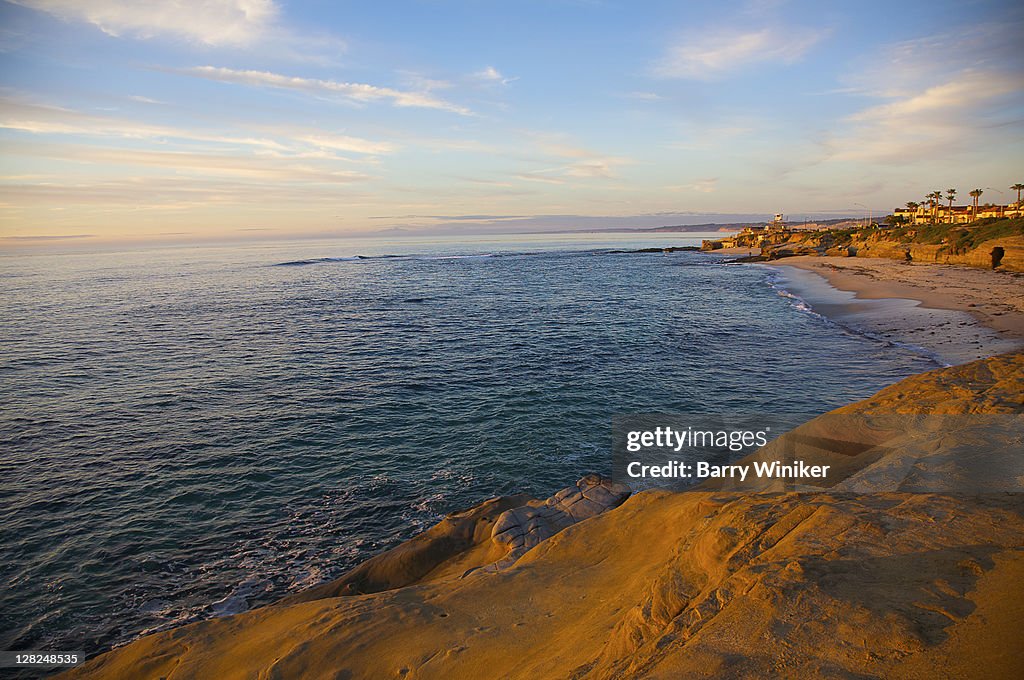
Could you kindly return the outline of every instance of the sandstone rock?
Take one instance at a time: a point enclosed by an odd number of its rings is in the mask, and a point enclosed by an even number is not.
[[[511,566],[524,554],[535,546],[569,526],[602,513],[621,504],[630,494],[628,487],[613,484],[611,480],[591,473],[578,481],[576,485],[565,488],[547,499],[538,507],[527,506],[508,510],[499,517],[492,532],[492,541],[506,548],[508,553],[501,559],[484,568],[489,571],[496,571]]]

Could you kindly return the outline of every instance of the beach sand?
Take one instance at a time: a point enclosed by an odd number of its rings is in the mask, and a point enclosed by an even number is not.
[[[926,263],[908,263],[887,259],[799,256],[772,262],[782,277],[781,286],[806,302],[812,310],[840,324],[891,342],[911,345],[925,350],[946,364],[958,364],[1024,347],[1024,275],[958,266]]]

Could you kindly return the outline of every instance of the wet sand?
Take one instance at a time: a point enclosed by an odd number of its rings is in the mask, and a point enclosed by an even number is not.
[[[1024,275],[940,264],[905,263],[887,259],[800,256],[772,262],[782,277],[781,286],[805,301],[812,310],[838,323],[890,342],[921,348],[943,363],[958,364],[1024,347]]]

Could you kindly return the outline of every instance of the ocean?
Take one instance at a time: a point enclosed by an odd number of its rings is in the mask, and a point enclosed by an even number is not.
[[[428,527],[445,514],[497,495],[524,491],[544,497],[592,471],[610,473],[611,416],[645,412],[825,412],[937,364],[925,353],[834,325],[785,292],[767,267],[724,264],[720,256],[692,252],[644,253],[615,251],[699,244],[700,234],[594,234],[422,239],[365,239],[45,253],[11,252],[0,255],[3,322],[0,326],[0,580],[6,584],[0,603],[1,649],[99,652],[150,631],[252,608],[335,576]]]

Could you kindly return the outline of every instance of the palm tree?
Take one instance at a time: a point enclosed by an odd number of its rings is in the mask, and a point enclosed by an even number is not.
[[[930,203],[932,210],[932,222],[933,224],[938,222],[938,210],[942,196],[940,191],[936,190],[928,194],[928,199],[930,199]]]
[[[908,201],[906,204],[907,209],[912,212],[910,219],[912,224],[916,223],[916,218],[917,210],[920,206],[920,204],[916,202],[912,201]]]
[[[1010,187],[1011,190],[1015,190],[1017,193],[1017,202],[1016,204],[1019,211],[1021,204],[1021,193],[1024,188],[1024,184],[1017,183]]]
[[[969,194],[973,199],[973,216],[975,221],[977,219],[978,207],[979,199],[983,193],[983,189],[977,188],[969,192]]]
[[[946,190],[946,196],[948,201],[949,223],[953,223],[953,218],[952,205],[954,200],[956,196],[957,191],[954,187]]]

